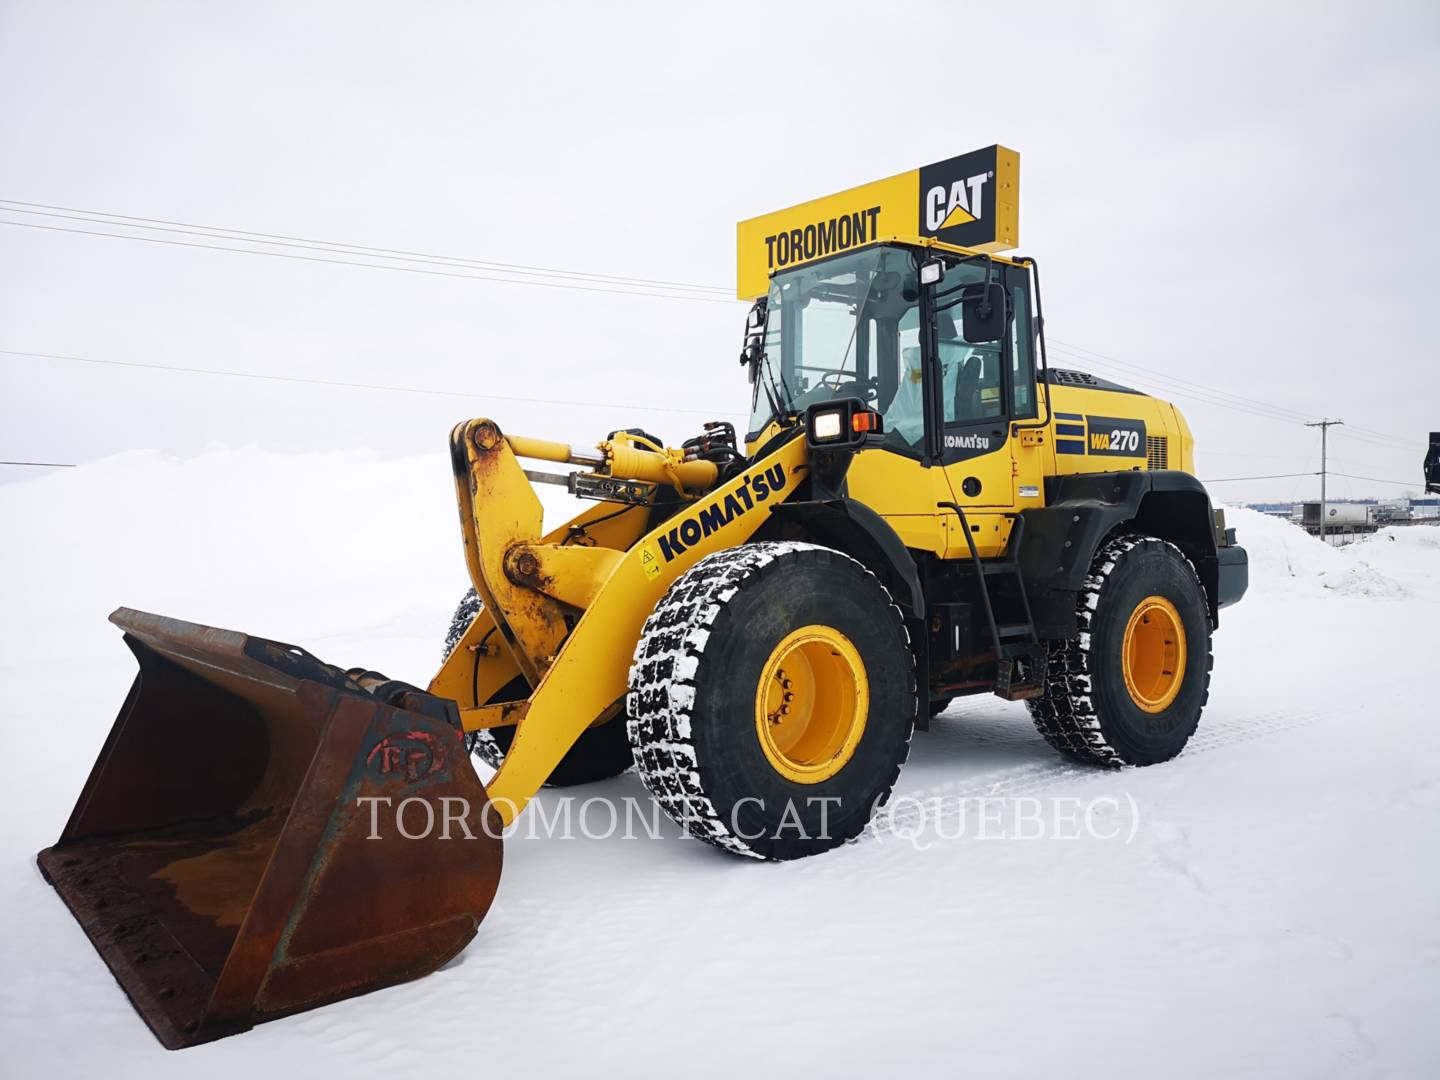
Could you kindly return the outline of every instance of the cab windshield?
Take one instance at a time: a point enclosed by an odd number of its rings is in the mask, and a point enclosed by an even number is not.
[[[858,397],[884,416],[885,444],[902,453],[919,454],[924,444],[924,420],[918,272],[913,252],[903,248],[877,247],[776,275],[769,291],[762,356],[756,374],[748,438],[756,438],[770,422],[787,414],[799,414],[816,402],[845,397]],[[936,336],[945,424],[1001,415],[999,344],[971,345],[962,340],[950,309],[958,303],[960,286],[985,279],[986,271],[976,263],[949,267],[942,286],[951,296],[937,309]]]
[[[918,281],[914,260],[908,251],[892,248],[873,248],[775,276],[769,293],[763,355],[757,375],[749,432],[756,435],[772,420],[784,414],[801,413],[814,402],[843,397],[858,397],[887,413],[887,429],[894,423],[888,414],[899,408],[922,423],[920,387]],[[911,364],[902,365],[902,354],[909,352]]]

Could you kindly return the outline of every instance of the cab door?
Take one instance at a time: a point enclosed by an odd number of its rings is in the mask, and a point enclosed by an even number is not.
[[[1026,426],[1037,417],[1028,274],[1025,268],[972,259],[948,268],[929,296],[931,413],[936,431],[932,443],[953,502],[964,507],[978,553],[985,558],[1004,552],[1016,510],[1043,504],[1043,481],[1049,442],[1040,428]],[[1005,305],[995,340],[966,340],[964,304],[988,283],[1002,288]],[[946,558],[969,558],[970,551],[957,514],[944,513],[947,536]]]
[[[860,317],[855,344],[859,371],[874,378],[874,407],[883,414],[885,431],[883,445],[858,452],[849,469],[846,482],[849,494],[882,516],[908,548],[945,556],[949,541],[946,525],[937,514],[937,503],[950,499],[949,485],[942,471],[927,456],[927,389],[924,372],[920,306],[914,286],[898,293],[901,303],[890,310],[872,304]],[[913,269],[909,281],[915,282]]]

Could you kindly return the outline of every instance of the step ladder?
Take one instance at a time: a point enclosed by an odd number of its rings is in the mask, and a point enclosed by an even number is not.
[[[1014,522],[1003,557],[989,561],[981,560],[964,507],[952,502],[941,502],[937,506],[954,511],[958,516],[976,572],[979,594],[997,660],[994,694],[1006,700],[1024,700],[1039,697],[1045,692],[1047,652],[1036,631],[1020,568],[1019,557],[1025,522],[1019,513],[1004,514]],[[1006,612],[1006,621],[998,621],[990,587],[990,578],[1007,576],[1013,579],[1019,599],[1019,611]]]

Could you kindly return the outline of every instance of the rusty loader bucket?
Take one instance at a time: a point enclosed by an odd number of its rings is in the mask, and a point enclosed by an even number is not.
[[[122,608],[113,615],[141,668],[59,841],[39,854],[39,864],[162,1044],[174,1049],[244,1031],[254,1024],[431,973],[460,952],[473,937],[495,894],[502,864],[498,820],[464,750],[453,703],[368,673],[345,673],[292,646]]]

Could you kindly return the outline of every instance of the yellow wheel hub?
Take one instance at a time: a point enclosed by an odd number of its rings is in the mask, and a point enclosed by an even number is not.
[[[759,742],[769,762],[783,777],[800,784],[818,784],[836,775],[850,759],[864,732],[868,711],[868,677],[859,653],[845,635],[829,626],[810,625],[791,632],[776,645],[762,670],[755,698],[755,719]]]
[[[1122,649],[1122,668],[1127,689],[1136,706],[1148,713],[1161,713],[1172,704],[1179,692],[1185,675],[1187,654],[1185,632],[1179,611],[1171,601],[1159,595],[1151,595],[1140,602],[1130,616],[1124,635]]]

